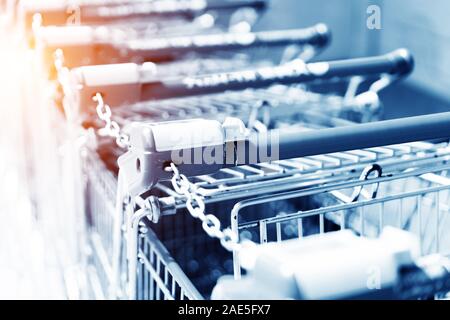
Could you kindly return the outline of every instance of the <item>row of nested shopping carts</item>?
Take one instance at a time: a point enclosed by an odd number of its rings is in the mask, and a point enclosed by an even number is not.
[[[253,32],[257,19],[277,4],[259,0],[150,0],[30,1],[2,0],[2,9],[11,29],[20,34],[24,49],[30,52],[31,79],[24,89],[24,134],[30,146],[29,177],[34,184],[36,208],[58,207],[53,222],[62,236],[61,247],[77,271],[68,283],[72,297],[104,299],[224,299],[445,298],[450,286],[450,237],[445,227],[450,227],[450,178],[449,113],[385,121],[381,121],[383,109],[378,92],[411,74],[414,60],[405,48],[380,56],[321,62],[317,57],[331,41],[330,32],[325,24],[294,30]]]

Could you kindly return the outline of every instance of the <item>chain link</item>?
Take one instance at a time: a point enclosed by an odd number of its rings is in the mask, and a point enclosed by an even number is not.
[[[203,229],[210,237],[219,239],[222,246],[227,250],[231,252],[234,251],[240,251],[242,248],[242,244],[240,244],[237,236],[230,228],[221,229],[221,223],[217,217],[213,215],[205,213],[205,203],[202,197],[198,192],[198,189],[196,185],[190,182],[186,176],[181,174],[175,164],[171,163],[169,170],[173,172],[173,176],[171,181],[174,189],[178,194],[185,196],[186,200],[186,207],[191,216],[201,221]]]
[[[116,121],[112,120],[112,113],[111,109],[109,105],[105,104],[102,96],[99,92],[92,98],[97,104],[96,111],[99,119],[105,122],[105,126],[98,131],[101,136],[105,136],[115,138],[118,146],[122,148],[128,148],[130,145],[130,141],[129,136],[123,133],[119,125]]]

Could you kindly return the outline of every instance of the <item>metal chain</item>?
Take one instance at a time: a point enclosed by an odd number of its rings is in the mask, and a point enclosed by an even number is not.
[[[92,98],[97,104],[96,111],[98,116],[101,120],[105,122],[105,126],[98,131],[101,136],[107,136],[115,138],[118,146],[122,148],[128,148],[130,145],[130,140],[129,136],[123,133],[119,125],[116,121],[112,120],[112,113],[111,109],[109,105],[105,104],[102,96],[99,92]]]
[[[173,176],[171,180],[174,189],[178,194],[183,195],[186,199],[186,207],[191,216],[201,221],[203,229],[210,237],[219,239],[222,246],[230,252],[242,250],[243,244],[239,243],[238,236],[229,228],[221,230],[221,223],[217,217],[213,215],[205,213],[205,203],[198,191],[198,187],[194,184],[190,182],[186,176],[181,174],[175,164],[171,163],[167,169],[173,172]]]

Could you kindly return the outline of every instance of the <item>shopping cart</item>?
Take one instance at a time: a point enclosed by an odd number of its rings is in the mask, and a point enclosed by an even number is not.
[[[117,176],[118,172],[117,159],[124,151],[116,145],[114,139],[91,136],[93,140],[98,141],[84,153],[84,171],[86,176],[86,197],[88,217],[90,228],[90,233],[93,249],[92,259],[97,260],[95,269],[98,277],[102,278],[103,292],[107,292],[112,282],[111,269],[112,271],[113,249],[112,232],[116,215],[113,209],[114,200],[117,189]],[[247,117],[249,127],[261,128],[265,125],[259,122],[260,115],[251,118],[250,108],[242,108],[242,102],[250,103],[258,101],[269,96],[281,103],[287,92],[291,94],[290,103],[281,108],[278,113],[272,113],[270,119],[270,126],[292,125],[293,122],[300,122],[302,117],[309,123],[317,125],[321,124],[331,126],[348,124],[348,121],[339,118],[331,119],[312,113],[308,115],[304,110],[297,110],[296,116],[292,109],[296,107],[293,93],[295,88],[276,87],[266,92],[250,92],[245,95],[229,95],[224,94],[211,97],[204,97],[200,99],[179,99],[179,101],[168,101],[164,103],[155,104],[152,109],[147,106],[143,107],[146,116],[151,113],[155,116],[151,119],[156,122],[167,119],[198,117],[201,112],[203,117],[216,119],[227,116],[225,114],[217,115],[217,107],[221,104],[232,110],[227,110],[228,114],[242,115],[243,120]],[[329,112],[340,113],[342,106],[330,104]],[[179,112],[178,117],[175,111],[177,106],[184,106],[186,112]],[[135,121],[143,114],[135,111]],[[128,108],[123,111],[127,116],[132,111]],[[117,112],[116,120],[121,116],[122,112]],[[237,183],[239,179],[237,175],[233,180]],[[312,107],[312,102],[308,103],[302,102]],[[283,113],[282,110],[290,110],[290,112]],[[321,104],[322,110],[328,109]],[[133,116],[127,120],[133,122]],[[140,106],[135,106],[138,111]],[[105,193],[105,187],[109,191]]]
[[[158,151],[143,143],[144,136],[160,137],[156,132],[169,125],[172,132],[177,125],[186,135],[195,132],[201,123],[193,121],[190,131],[186,129],[186,122],[136,126],[130,151],[120,159],[119,190],[129,195],[143,195],[136,197],[119,197],[116,217],[125,203],[125,248],[128,252],[115,255],[120,258],[129,277],[118,279],[120,291],[131,298],[199,298],[198,293],[207,297],[217,277],[234,269],[236,278],[240,276],[240,264],[236,253],[242,247],[236,239],[247,239],[262,243],[282,240],[335,230],[351,228],[363,236],[378,236],[382,226],[393,225],[419,234],[423,256],[435,253],[448,254],[448,238],[445,233],[445,225],[448,221],[448,210],[444,200],[448,195],[447,173],[449,156],[448,143],[418,142],[389,146],[385,144],[434,139],[448,139],[449,113],[343,127],[307,131],[298,127],[278,133],[280,138],[280,160],[257,165],[244,156],[244,166],[219,170],[218,166],[202,162],[189,166],[181,164],[173,166],[170,152]],[[160,252],[160,242],[155,242],[155,234],[182,268],[186,277],[164,263],[168,260],[165,250]],[[231,224],[231,229],[220,230],[220,224]],[[235,252],[234,259],[220,245]],[[236,149],[223,147],[229,152],[235,156]],[[150,188],[147,184],[149,178],[156,178]],[[180,173],[196,176],[188,179]],[[158,182],[172,178],[172,183]],[[192,281],[184,288],[187,279]],[[220,238],[220,243],[210,238]],[[149,172],[147,165],[154,166]],[[204,214],[211,211],[214,216]]]
[[[244,274],[241,254],[249,248],[262,248],[265,244],[349,229],[358,236],[378,238],[384,226],[394,226],[415,233],[420,241],[420,255],[448,255],[450,238],[445,232],[449,219],[448,199],[450,149],[447,130],[450,120],[450,113],[365,124],[354,123],[377,120],[380,113],[379,91],[411,73],[413,62],[408,53],[403,50],[379,57],[315,63],[306,63],[328,40],[322,27],[293,32],[250,33],[251,27],[267,4],[264,0],[171,0],[40,2],[8,0],[0,3],[23,29],[33,48],[36,42],[46,64],[38,73],[43,76],[53,64],[61,86],[54,88],[62,100],[55,99],[58,108],[48,108],[49,99],[42,94],[52,83],[42,77],[30,93],[38,107],[27,113],[31,136],[38,146],[33,151],[46,170],[55,163],[55,175],[47,179],[53,187],[43,202],[43,212],[50,204],[66,214],[57,216],[58,225],[69,240],[66,253],[86,271],[90,298],[169,299],[207,299],[223,274],[233,274],[237,282]],[[449,281],[431,285],[412,272],[408,275],[403,297],[430,298],[435,293],[446,293]],[[262,45],[287,47],[306,44],[306,55],[298,56],[298,50],[281,50],[281,56],[255,64],[254,55],[237,55],[236,50],[253,49]],[[344,90],[337,95],[315,92],[315,84],[343,82]],[[60,184],[55,179],[60,172],[65,190],[52,193]],[[78,57],[87,47],[90,51],[82,61]],[[160,66],[144,61],[171,61]],[[106,64],[101,66],[79,67],[86,64]]]
[[[326,47],[330,39],[330,33],[326,25],[320,24],[309,28],[288,30],[257,32],[225,32],[209,27],[194,26],[191,32],[184,23],[182,30],[174,28],[170,23],[163,29],[154,30],[151,34],[142,35],[132,30],[120,28],[106,27],[73,26],[69,27],[48,27],[38,28],[36,32],[36,49],[40,56],[40,60],[51,70],[54,66],[55,52],[63,56],[64,65],[69,68],[84,66],[130,62],[141,63],[148,62],[163,63],[183,60],[196,61],[221,55],[224,60],[236,60],[239,54],[251,54],[251,60],[261,60],[269,55],[271,60],[286,60],[300,57],[305,61],[315,56]],[[275,51],[276,47],[280,52]]]
[[[97,294],[101,297],[102,292],[108,292],[103,290],[101,283],[107,282],[119,285],[123,281],[120,279],[116,282],[118,266],[113,264],[108,270],[108,258],[113,255],[113,259],[109,259],[113,262],[119,264],[120,260],[114,258],[114,250],[108,248],[108,244],[117,243],[117,241],[108,241],[108,237],[103,237],[108,231],[111,236],[112,225],[107,217],[104,215],[100,217],[94,217],[93,215],[88,217],[97,223],[92,223],[95,229],[98,227],[99,234],[101,230],[102,237],[96,237],[95,233],[92,234],[92,241],[95,254],[93,257],[93,261],[98,263],[103,268],[101,269],[106,271],[103,274],[94,272],[96,268],[89,268],[89,271],[93,274],[90,278],[92,287]],[[182,273],[180,269],[177,269],[176,264],[170,263],[170,259],[166,256],[165,263],[172,265],[170,273],[172,277],[175,276],[175,280],[173,281],[173,285],[174,295],[177,295],[176,291],[179,289],[179,296],[182,297],[186,295],[194,297],[200,297],[195,291],[193,286],[188,290],[185,289],[189,287],[189,281],[185,282],[182,278]],[[103,176],[100,174],[101,170],[100,171],[101,165],[97,172],[98,176],[88,180],[88,185],[89,195],[97,195],[94,189],[89,189],[92,183],[93,188],[98,188],[98,186],[101,190],[101,187],[107,185],[100,181],[100,188],[98,183],[96,185],[96,181],[104,179],[104,180],[108,181],[107,179],[111,178],[111,173]],[[89,210],[89,212],[96,212],[94,213],[103,212],[100,210],[107,210],[112,208],[109,206],[102,207],[102,203],[104,204],[107,202],[102,202],[100,195],[98,198],[94,198],[94,204],[97,206],[91,206],[91,201],[89,201],[89,206],[95,208],[94,210]],[[389,71],[383,68],[379,69],[379,68],[372,69],[369,67],[370,72],[378,75],[384,72],[391,73],[397,73],[395,66],[392,70],[389,66]],[[183,95],[188,94],[186,95],[199,94],[189,89],[187,93],[182,92],[177,94]],[[105,96],[108,98],[107,102],[113,105],[114,103],[114,99],[111,99],[109,95]],[[94,154],[94,160],[93,162],[97,163],[97,166],[102,163],[99,159],[95,159],[96,154]],[[274,83],[278,82],[278,78],[274,77],[269,83]],[[219,92],[224,89],[223,85],[222,88],[217,88],[211,92]],[[386,77],[380,82],[386,85],[391,81],[386,81]],[[269,84],[259,83],[255,87],[266,86]],[[112,180],[110,179],[108,183],[114,183],[110,181],[115,181],[114,174],[112,174]],[[109,198],[112,194],[108,192],[103,193]],[[394,58],[391,62],[396,65],[398,61]],[[97,167],[92,163],[87,167],[92,168]],[[111,294],[114,296],[118,293],[113,289]],[[105,249],[102,254],[102,245],[106,243]],[[101,84],[102,89],[102,93],[105,92],[105,86]],[[108,285],[106,289],[114,288],[114,285]],[[239,88],[240,89],[244,88],[248,85],[242,84]],[[177,288],[177,281],[183,284]],[[135,101],[141,101],[142,97],[138,96],[138,99]],[[332,74],[331,72],[331,76],[339,76],[339,74]],[[105,224],[108,228],[101,229]],[[167,278],[167,282],[171,276],[170,276],[168,273]],[[172,91],[174,90],[169,88],[166,92]],[[113,184],[113,188],[109,190],[115,190],[114,185]],[[131,252],[131,250],[127,250],[124,252]],[[337,68],[341,65],[337,63]],[[230,89],[235,89],[231,85]],[[117,237],[117,233],[112,234]],[[277,100],[281,101],[280,96]],[[279,69],[280,72],[285,69]],[[79,105],[85,105],[83,102]],[[345,75],[353,74],[352,72]],[[258,98],[258,102],[262,101]],[[96,264],[94,262],[91,266]],[[399,73],[402,74],[403,70]],[[276,96],[272,99],[275,100]],[[107,200],[111,203],[110,199]],[[321,66],[325,66],[323,63]],[[356,74],[360,74],[357,71]],[[277,73],[276,76],[280,76]],[[153,242],[149,244],[151,246]],[[129,281],[126,278],[125,281]],[[296,68],[299,66],[297,64]],[[358,61],[361,63],[362,61]],[[124,268],[120,268],[121,270]]]
[[[114,108],[114,120],[125,128],[132,122],[155,122],[196,117],[215,119],[232,115],[237,116],[247,122],[247,127],[260,131],[275,127],[295,127],[306,122],[310,128],[325,126],[332,127],[350,123],[342,118],[342,113],[350,110],[355,113],[363,113],[364,107],[357,103],[358,99],[336,99],[336,96],[325,96],[309,92],[305,93],[304,89],[282,85],[265,89],[220,93],[201,96],[145,102]],[[87,192],[87,209],[92,230],[91,236],[93,245],[92,265],[96,265],[97,274],[96,278],[101,278],[103,292],[107,292],[113,282],[121,282],[113,276],[117,271],[118,265],[112,265],[112,261],[118,261],[114,256],[111,238],[114,219],[118,214],[112,212],[112,202],[117,185],[116,175],[118,171],[116,160],[123,151],[116,147],[112,139],[103,140],[100,138],[94,147],[97,151],[91,150],[86,152]],[[236,194],[225,188],[225,193],[233,198],[252,189],[250,184],[246,186],[244,178],[252,172],[250,180],[255,182],[255,186],[260,182],[267,187],[272,183],[279,188],[290,188],[288,175],[283,174],[283,168],[269,165],[258,169],[244,168],[242,173],[229,176],[223,181],[234,185]],[[85,127],[99,129],[103,128],[103,120],[85,125]],[[392,55],[387,59],[380,59],[388,65],[386,71],[392,70]],[[341,119],[327,117],[317,113],[326,111],[330,115],[341,116]],[[340,161],[353,158],[344,154]],[[108,193],[101,190],[110,184],[116,182],[108,188]],[[103,110],[104,105],[98,104],[97,109]],[[255,187],[253,195],[259,194],[259,190]],[[259,174],[267,172],[267,176],[263,175],[259,181]],[[206,291],[213,289],[210,284]],[[242,183],[243,190],[237,186]],[[160,187],[167,192],[167,187]],[[377,57],[374,62],[380,62]],[[252,114],[252,108],[257,114]],[[159,219],[155,215],[155,221]]]

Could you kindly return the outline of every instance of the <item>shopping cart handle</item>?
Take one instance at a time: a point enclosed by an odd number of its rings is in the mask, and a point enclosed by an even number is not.
[[[388,54],[374,57],[325,62],[308,63],[298,60],[282,65],[241,71],[218,73],[189,77],[171,77],[161,78],[156,68],[149,68],[148,64],[139,65],[131,63],[82,67],[74,69],[73,73],[79,80],[80,88],[79,95],[81,104],[88,106],[92,103],[91,98],[98,92],[102,92],[111,107],[144,101],[218,93],[229,91],[239,91],[247,89],[253,89],[266,88],[276,84],[288,85],[355,76],[378,76],[382,74],[396,75],[404,78],[413,68],[413,59],[407,50],[401,49]]]
[[[413,57],[407,49],[399,49],[388,54],[376,57],[362,58],[330,62],[329,64],[330,74],[336,74],[341,77],[358,73],[362,75],[368,74],[367,75],[383,73],[387,73],[393,75],[406,75],[412,72],[414,67],[414,61]]]
[[[173,174],[168,168],[172,162],[179,167],[180,172],[188,176],[213,174],[223,168],[246,165],[361,149],[450,137],[450,112],[437,114],[333,128],[306,131],[302,128],[295,127],[273,130],[266,133],[248,133],[239,119],[229,119],[222,124],[214,120],[196,120],[176,121],[156,124],[136,123],[130,127],[131,149],[119,159],[119,165],[128,182],[130,192],[141,193],[151,188],[159,181],[170,179]]]
[[[442,113],[398,119],[324,129],[304,131],[296,127],[269,131],[269,133],[250,136],[246,141],[245,150],[251,151],[236,152],[237,164],[253,164],[265,162],[340,152],[413,142],[440,139],[448,139],[450,135],[450,112]],[[268,157],[266,150],[273,151]],[[251,152],[256,149],[257,154]]]
[[[412,70],[414,66],[414,60],[409,52],[402,48],[391,53],[380,56],[326,62],[304,63],[301,59],[280,66],[241,71],[196,76],[192,77],[169,79],[142,84],[142,94],[141,99],[145,100],[169,98],[194,95],[218,93],[233,90],[255,89],[268,87],[275,84],[281,84],[288,85],[355,76],[371,76],[383,74],[396,75],[400,77],[407,76]]]
[[[19,3],[19,11],[27,31],[31,30],[34,14],[39,13],[42,18],[42,26],[59,25],[66,25],[70,19],[75,13],[79,15],[79,19],[82,24],[103,24],[117,20],[138,16],[147,17],[165,17],[169,16],[190,17],[194,17],[207,11],[212,10],[216,11],[235,10],[242,8],[252,8],[259,11],[264,10],[267,6],[267,0],[223,0],[225,1],[211,0],[200,1],[192,0],[185,1],[171,0],[160,0],[152,1],[138,0],[136,1],[126,0],[119,2],[110,1],[106,0],[102,2],[97,1],[93,3],[84,2],[76,3],[61,1],[57,2],[53,1],[44,1],[26,0]]]
[[[69,68],[79,67],[85,64],[86,60],[96,64],[103,64],[113,61],[130,61],[137,58],[141,61],[164,62],[178,59],[189,53],[206,53],[228,51],[236,51],[240,52],[256,48],[272,48],[286,47],[292,45],[313,47],[321,50],[329,44],[331,37],[331,32],[325,24],[318,24],[308,28],[287,30],[241,33],[227,33],[172,37],[129,40],[118,40],[111,36],[114,32],[106,27],[106,32],[99,35],[97,28],[90,26],[56,26],[41,28],[35,33],[37,41],[42,49],[42,55],[47,66],[54,66],[54,52],[60,48],[64,54],[64,65]]]
[[[331,37],[331,33],[328,27],[324,24],[318,24],[308,28],[288,30],[270,31],[250,33],[233,33],[202,35],[181,37],[171,37],[159,39],[143,40],[137,40],[128,42],[122,50],[127,50],[136,55],[144,57],[148,60],[154,61],[158,61],[171,56],[175,56],[191,52],[201,53],[215,51],[228,51],[248,49],[262,47],[276,47],[294,45],[308,45],[323,48],[329,44]]]

